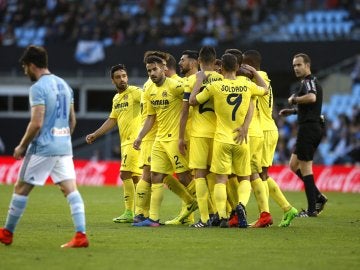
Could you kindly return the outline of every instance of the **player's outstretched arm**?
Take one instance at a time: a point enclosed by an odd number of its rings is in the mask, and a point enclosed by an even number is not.
[[[297,114],[297,110],[294,108],[288,108],[280,110],[279,114],[280,116],[284,116],[285,117],[293,114]]]
[[[95,140],[103,135],[113,128],[117,125],[117,119],[113,118],[108,118],[102,125],[102,126],[92,133],[87,135],[86,137],[86,141],[88,144],[92,144]]]

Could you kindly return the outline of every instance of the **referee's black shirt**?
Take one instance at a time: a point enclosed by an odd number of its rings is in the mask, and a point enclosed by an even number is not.
[[[318,81],[316,77],[311,74],[302,79],[300,87],[295,96],[302,96],[307,94],[312,93],[316,95],[316,102],[312,103],[304,104],[298,104],[298,123],[301,124],[309,122],[318,122],[319,124],[320,119],[321,111],[323,96],[322,88]]]

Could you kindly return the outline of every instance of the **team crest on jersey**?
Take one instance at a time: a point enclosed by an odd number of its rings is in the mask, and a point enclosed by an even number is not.
[[[126,100],[128,100],[128,94],[124,95],[123,99]]]
[[[162,98],[163,96],[164,98],[168,96],[166,95],[168,95],[166,91],[165,90],[162,94]]]

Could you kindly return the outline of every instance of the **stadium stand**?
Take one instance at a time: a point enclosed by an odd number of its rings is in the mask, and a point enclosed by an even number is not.
[[[31,43],[42,45],[50,44],[59,40],[66,42],[75,42],[81,39],[102,41],[107,46],[114,44],[118,45],[130,43],[137,44],[156,41],[160,44],[172,46],[192,41],[198,41],[202,44],[215,45],[219,43],[230,42],[238,38],[271,42],[279,41],[352,39],[358,27],[358,17],[360,12],[355,3],[347,5],[347,1],[232,1],[183,1],[167,0],[163,1],[141,0],[116,0],[110,1],[98,0],[90,1],[80,0],[76,1],[60,0],[30,0],[26,1],[8,0],[1,6],[0,13],[1,26],[0,35],[3,47],[15,44],[20,47],[24,47]],[[15,42],[9,42],[9,36],[15,36]]]

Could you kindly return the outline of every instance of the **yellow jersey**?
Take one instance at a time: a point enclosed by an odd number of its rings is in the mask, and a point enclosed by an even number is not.
[[[263,131],[274,131],[278,130],[275,122],[272,116],[273,110],[273,93],[269,78],[268,77],[267,73],[263,71],[257,71],[267,84],[269,92],[268,95],[259,97],[258,100],[258,105],[260,116],[260,121],[261,127]]]
[[[142,91],[139,87],[129,85],[122,93],[117,93],[114,97],[112,101],[112,110],[109,116],[109,118],[117,119],[117,123],[121,142],[121,146],[133,143],[137,136],[139,131],[141,119],[141,108],[140,104],[141,100],[141,95]]]
[[[147,105],[148,115],[156,115],[157,130],[156,139],[154,140],[161,141],[169,141],[178,140],[179,136],[179,125],[180,123],[179,118],[182,107],[182,99],[184,88],[182,84],[177,81],[170,78],[165,78],[164,82],[161,86],[157,86],[155,83],[151,84],[147,92]]]
[[[265,93],[265,89],[258,86],[249,79],[244,77],[235,80],[225,79],[213,82],[206,86],[203,91],[196,96],[196,98],[199,103],[203,103],[212,98],[214,102],[214,106],[216,117],[216,128],[214,138],[215,141],[231,144],[235,144],[233,130],[243,124],[250,104],[251,97],[257,95],[262,95]]]
[[[193,109],[191,119],[190,135],[194,137],[198,137],[213,138],[216,126],[216,117],[214,111],[214,102],[212,98],[199,105],[193,106]],[[205,71],[206,76],[207,74],[207,79],[203,81],[201,91],[210,83],[223,80],[223,76],[215,71]],[[194,74],[189,76],[186,82],[185,91],[183,101],[189,101],[190,95],[196,82],[196,74]]]
[[[148,80],[144,83],[141,98],[141,127],[143,126],[145,122],[148,115],[147,106],[148,95],[147,94],[148,89],[153,83],[151,79],[149,77]],[[154,141],[156,136],[157,130],[157,123],[155,122],[152,128],[146,135],[143,139],[143,141]]]

